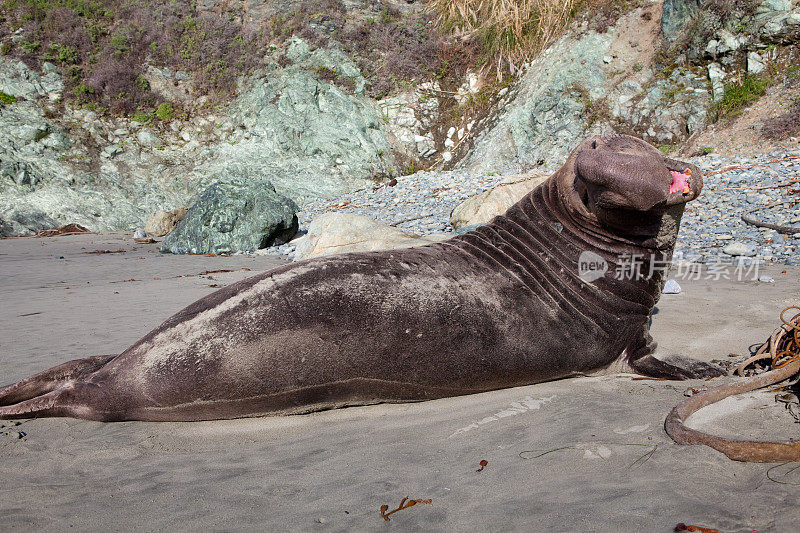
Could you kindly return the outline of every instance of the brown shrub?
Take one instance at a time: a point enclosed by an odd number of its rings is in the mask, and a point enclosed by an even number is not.
[[[36,69],[44,61],[52,61],[61,65],[64,70],[67,94],[83,103],[90,103],[109,108],[114,112],[129,113],[142,106],[153,106],[158,100],[142,77],[148,63],[189,73],[197,93],[210,96],[212,101],[224,99],[234,88],[237,76],[251,70],[263,57],[266,39],[260,35],[245,31],[225,13],[200,12],[194,3],[165,0],[64,0],[57,2],[44,2],[40,0],[5,0],[2,4],[4,16],[0,24],[6,32],[23,27],[23,40],[10,51]]]
[[[778,116],[764,121],[761,133],[764,137],[775,140],[783,140],[793,136],[800,135],[800,99],[795,100],[789,111]]]
[[[502,78],[503,72],[508,68],[512,73],[523,63],[533,57],[554,38],[558,35],[571,18],[574,0],[497,0],[489,2],[482,0],[431,0],[429,7],[436,15],[437,24],[444,32],[468,35],[477,41],[489,59],[496,67],[498,78]]]
[[[361,70],[369,82],[369,95],[379,98],[390,94],[406,82],[444,75],[442,52],[448,46],[430,24],[430,17],[423,15],[414,16],[410,19],[400,20],[393,17],[389,11],[384,11],[384,15],[377,19],[368,20],[346,30],[343,41],[345,48],[354,55]]]

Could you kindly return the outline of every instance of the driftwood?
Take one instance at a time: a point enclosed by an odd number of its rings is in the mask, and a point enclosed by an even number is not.
[[[747,392],[778,383],[791,378],[800,372],[800,312],[790,320],[784,319],[784,314],[792,308],[800,311],[800,307],[789,307],[780,314],[783,323],[757,351],[754,355],[736,370],[741,374],[745,366],[762,359],[771,359],[773,370],[737,383],[720,386],[694,395],[672,409],[665,421],[665,429],[669,436],[678,444],[701,444],[709,446],[723,453],[733,460],[751,462],[780,462],[800,460],[800,442],[765,442],[727,439],[711,435],[686,427],[685,422],[690,415],[702,408],[730,396]]]

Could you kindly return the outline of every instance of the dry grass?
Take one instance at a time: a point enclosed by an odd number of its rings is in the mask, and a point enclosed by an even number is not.
[[[497,70],[497,78],[502,78],[503,72],[507,69],[513,74],[523,63],[533,58],[552,40],[557,36],[569,21],[572,10],[576,0],[430,0],[429,9],[435,14],[438,26],[445,32],[459,34],[466,38],[474,38],[480,43],[487,56],[486,66],[493,65]]]

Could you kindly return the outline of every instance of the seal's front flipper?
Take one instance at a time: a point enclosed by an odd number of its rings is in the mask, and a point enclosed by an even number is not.
[[[711,378],[721,376],[727,373],[719,367],[702,361],[676,355],[664,356],[657,358],[652,353],[629,363],[635,371],[647,376],[678,380]]]
[[[657,344],[652,338],[645,326],[642,336],[633,344],[627,350],[630,355],[628,363],[637,372],[647,376],[677,380],[711,378],[726,375],[725,371],[712,364],[690,358],[677,355],[667,355],[655,356]]]
[[[117,356],[115,354],[98,356],[70,361],[39,373],[14,384],[0,389],[0,406],[6,406],[15,404],[38,397],[53,391],[69,380],[81,379],[98,370],[111,360]]]

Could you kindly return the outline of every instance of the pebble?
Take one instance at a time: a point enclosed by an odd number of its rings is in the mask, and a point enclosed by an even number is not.
[[[751,257],[756,255],[756,251],[751,247],[743,243],[739,242],[733,242],[723,248],[723,252],[728,255],[735,256],[742,256]]]
[[[676,280],[671,279],[666,282],[662,291],[663,294],[680,294],[682,291],[682,289]]]

